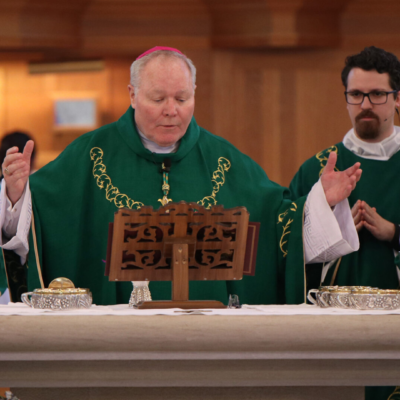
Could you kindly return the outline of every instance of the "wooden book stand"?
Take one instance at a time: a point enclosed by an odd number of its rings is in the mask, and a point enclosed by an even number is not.
[[[145,302],[138,308],[222,308],[227,307],[218,301],[189,301],[189,280],[242,280],[249,215],[245,207],[238,207],[226,210],[221,206],[215,206],[208,210],[196,203],[179,202],[167,204],[155,212],[152,207],[143,207],[139,210],[121,209],[115,214],[109,270],[109,281],[172,281],[172,301],[153,301]]]

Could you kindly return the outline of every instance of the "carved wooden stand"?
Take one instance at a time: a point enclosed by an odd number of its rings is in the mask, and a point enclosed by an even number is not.
[[[151,207],[143,207],[139,210],[120,209],[115,215],[109,274],[109,281],[157,281],[168,280],[172,281],[172,301],[146,301],[138,308],[181,308],[185,309],[208,308],[226,308],[222,302],[210,300],[200,301],[189,301],[189,280],[242,280],[249,214],[243,206],[225,210],[222,206],[215,206],[208,210],[196,203],[168,203],[155,212]]]

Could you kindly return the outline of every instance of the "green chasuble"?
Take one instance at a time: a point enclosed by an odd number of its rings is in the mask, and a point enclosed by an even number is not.
[[[319,153],[305,162],[293,179],[290,186],[293,196],[302,196],[308,194],[312,187],[318,180],[326,164],[330,152],[335,151],[338,155],[336,166],[337,170],[344,170],[358,162],[361,162],[362,177],[349,197],[350,208],[360,199],[365,201],[372,207],[376,207],[377,212],[384,218],[394,223],[400,224],[400,211],[397,205],[400,194],[400,187],[398,173],[400,166],[400,152],[395,153],[389,160],[385,161],[361,158],[346,148],[342,142]],[[393,249],[388,242],[378,241],[365,227],[359,232],[360,250],[352,253],[341,258],[336,278],[334,283],[340,285],[376,286],[383,289],[397,289],[399,285]],[[399,387],[365,387],[365,400],[391,400],[400,399],[400,392]],[[330,269],[323,283],[325,285],[330,285],[337,262]],[[317,274],[320,280],[322,265],[317,266]],[[314,280],[316,286],[320,285]]]
[[[400,166],[400,152],[395,153],[389,160],[384,161],[361,158],[346,148],[341,142],[319,153],[305,162],[301,167],[291,183],[290,188],[294,196],[302,196],[308,194],[312,187],[317,181],[325,166],[330,152],[334,151],[338,153],[336,168],[343,171],[357,162],[361,162],[362,176],[349,198],[350,208],[359,200],[364,200],[372,207],[376,207],[377,212],[384,218],[396,224],[400,224],[400,210],[398,206],[398,200],[400,196],[399,172]],[[342,257],[334,284],[343,285],[350,285],[373,286],[384,289],[398,289],[399,283],[396,268],[394,252],[389,242],[379,241],[367,229],[363,228],[359,233],[360,247],[358,251]],[[333,266],[328,273],[324,282],[325,286],[330,284],[335,266]]]
[[[113,221],[114,215],[118,208],[125,207],[137,209],[146,204],[157,210],[161,205],[159,199],[163,198],[161,165],[165,158],[171,158],[171,168],[169,175],[170,190],[168,196],[174,203],[180,201],[197,202],[207,208],[219,203],[226,208],[245,206],[250,213],[250,220],[261,223],[257,260],[256,275],[237,282],[213,281],[191,281],[189,295],[191,299],[213,299],[227,303],[228,294],[238,294],[241,302],[253,304],[285,303],[301,303],[305,300],[304,277],[304,261],[302,236],[304,197],[293,203],[289,198],[289,191],[270,181],[261,167],[225,140],[210,133],[198,126],[193,117],[186,133],[181,140],[178,151],[170,154],[154,154],[144,147],[136,130],[133,109],[129,108],[127,112],[116,122],[86,134],[76,140],[54,161],[44,167],[30,177],[32,203],[39,255],[45,287],[54,278],[63,276],[72,280],[80,288],[91,288],[94,304],[128,303],[132,287],[131,282],[109,282],[104,274],[107,245],[108,224]],[[40,287],[32,237],[31,235],[28,262],[28,290]],[[171,282],[150,282],[150,290],[154,300],[171,299]]]

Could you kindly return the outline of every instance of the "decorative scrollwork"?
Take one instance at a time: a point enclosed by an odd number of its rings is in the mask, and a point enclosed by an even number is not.
[[[293,202],[292,202],[291,206],[284,212],[280,214],[279,213],[278,220],[278,224],[283,222],[284,219],[289,212],[290,211],[296,212],[297,210],[297,204]]]
[[[181,242],[188,245],[189,269],[190,280],[203,280],[209,272],[214,270],[216,279],[222,279],[219,274],[227,272],[232,280],[240,266],[240,261],[243,254],[243,245],[247,232],[248,211],[241,207],[237,207],[233,209],[225,209],[219,205],[215,206],[208,210],[196,203],[169,203],[155,212],[152,207],[144,206],[139,211],[121,210],[115,216],[120,228],[117,234],[114,230],[114,238],[118,244],[114,251],[118,254],[116,266],[116,278],[120,280],[170,280],[172,275],[172,245]],[[135,279],[127,279],[135,275]]]
[[[316,157],[320,163],[321,169],[319,173],[319,176],[321,176],[324,169],[326,165],[328,159],[331,152],[336,152],[338,155],[338,149],[336,146],[332,146],[316,154],[315,158]],[[334,170],[339,171],[337,167],[334,168],[336,169]]]
[[[90,154],[91,160],[94,161],[93,172],[94,177],[96,180],[97,184],[100,189],[105,189],[106,193],[106,199],[111,202],[113,202],[119,208],[140,209],[144,204],[140,202],[135,201],[129,197],[125,194],[120,193],[118,188],[113,185],[110,177],[106,173],[106,167],[103,162],[102,158],[104,153],[102,149],[98,147],[91,148]]]
[[[283,228],[283,233],[280,240],[280,248],[283,253],[284,257],[286,257],[288,253],[288,251],[283,247],[287,244],[287,240],[284,240],[285,236],[286,236],[292,232],[287,229],[289,229],[291,224],[293,221],[293,219],[289,219],[288,221]]]
[[[221,156],[218,160],[218,170],[214,171],[212,176],[213,190],[211,195],[203,198],[202,200],[198,201],[198,203],[208,209],[217,204],[216,196],[220,189],[225,183],[225,172],[229,170],[231,166],[231,162],[227,159]]]
[[[287,240],[285,240],[285,237],[291,233],[289,230],[291,223],[292,225],[293,219],[289,218],[285,225],[283,227],[283,232],[280,241],[279,245],[284,257],[286,257],[288,253],[287,249],[285,247],[286,243],[287,245]],[[292,202],[289,208],[284,212],[280,214],[279,215],[277,224],[284,223],[284,220],[291,210],[291,212],[296,212],[298,207],[296,203]]]

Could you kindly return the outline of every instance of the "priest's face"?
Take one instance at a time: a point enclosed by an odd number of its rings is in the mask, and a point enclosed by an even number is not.
[[[141,72],[139,90],[134,88],[130,85],[128,86],[131,100],[131,104],[135,111],[135,121],[139,130],[149,139],[158,145],[163,147],[167,147],[173,145],[184,136],[192,118],[194,111],[194,89],[190,70],[184,61],[178,58],[172,57],[158,56],[148,62]]]
[[[379,142],[390,136],[393,132],[394,126],[394,121],[395,107],[400,106],[400,95],[398,92],[396,98],[392,94],[388,94],[387,101],[385,104],[372,104],[367,96],[360,105],[347,104],[347,108],[356,134],[359,138],[367,142]],[[393,90],[389,83],[389,73],[379,73],[375,70],[368,71],[358,68],[353,68],[348,75],[346,92],[361,92],[366,93],[383,91],[388,92]]]

